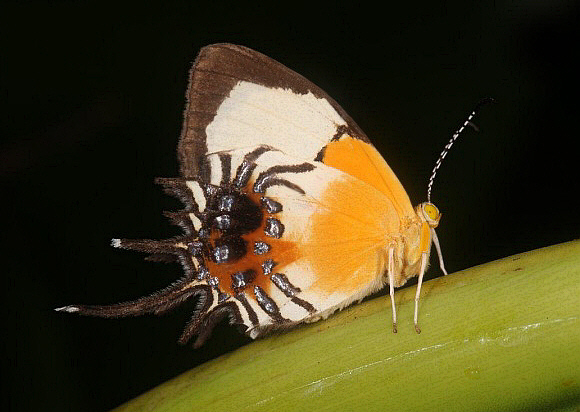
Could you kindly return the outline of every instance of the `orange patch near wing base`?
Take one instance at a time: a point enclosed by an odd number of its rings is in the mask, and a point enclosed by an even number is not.
[[[320,201],[324,206],[319,212],[313,214],[307,243],[300,246],[300,250],[315,275],[317,280],[311,286],[313,290],[319,290],[326,294],[337,292],[353,294],[382,279],[386,266],[384,257],[387,244],[398,237],[401,230],[401,219],[391,200],[373,187],[351,176],[344,175],[341,179],[330,181]]]
[[[330,142],[325,148],[322,163],[340,170],[372,186],[387,196],[392,202],[399,216],[415,214],[407,194],[403,187],[394,173],[380,154],[372,145],[361,140],[353,138],[347,135],[343,135],[340,139]]]

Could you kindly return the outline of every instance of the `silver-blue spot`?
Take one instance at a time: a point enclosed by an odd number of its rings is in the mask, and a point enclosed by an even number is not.
[[[216,247],[213,251],[213,254],[214,258],[217,263],[221,263],[225,262],[229,259],[230,253],[229,247],[226,245]]]
[[[215,222],[217,227],[222,230],[224,230],[230,228],[232,223],[231,218],[229,215],[220,215],[215,218]]]
[[[300,292],[300,289],[292,285],[284,274],[276,273],[270,277],[273,283],[288,297],[293,297]]]
[[[246,286],[247,284],[245,274],[242,272],[238,272],[232,275],[232,286],[235,288],[241,288]]]
[[[235,201],[235,199],[233,195],[225,195],[221,197],[219,201],[218,208],[221,211],[231,211],[234,205]]]
[[[271,259],[266,259],[262,264],[263,274],[266,275],[270,275],[270,272],[271,274],[273,267],[277,264]]]
[[[220,291],[218,291],[218,303],[221,303],[229,299],[231,297],[228,294]]]
[[[262,197],[261,200],[262,205],[263,205],[268,213],[277,213],[281,211],[282,211],[282,205],[278,202],[266,197]]]
[[[219,284],[219,279],[216,277],[212,277],[208,280],[208,284],[213,287],[217,287]]]
[[[279,310],[274,302],[266,293],[261,287],[255,285],[254,289],[254,293],[259,304],[267,313],[276,314]]]
[[[272,218],[268,218],[264,229],[265,234],[270,237],[279,238],[281,237],[284,231],[284,226],[278,219]]]
[[[196,275],[196,279],[201,281],[202,280],[206,279],[209,277],[209,273],[208,269],[204,266],[200,266]]]
[[[270,251],[270,247],[267,243],[260,241],[258,241],[254,243],[254,254],[259,255],[265,254],[269,252]]]

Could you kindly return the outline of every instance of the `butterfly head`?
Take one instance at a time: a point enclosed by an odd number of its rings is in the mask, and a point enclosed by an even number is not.
[[[434,229],[438,226],[440,219],[442,215],[437,207],[433,204],[429,202],[425,202],[418,205],[417,209],[417,213],[421,218],[425,220],[429,227]]]

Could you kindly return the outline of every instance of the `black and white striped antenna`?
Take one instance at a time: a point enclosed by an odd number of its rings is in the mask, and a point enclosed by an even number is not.
[[[476,125],[471,122],[481,108],[483,106],[490,103],[494,103],[495,99],[488,97],[481,100],[476,106],[465,121],[458,130],[454,133],[449,141],[445,146],[438,158],[432,172],[431,176],[429,180],[427,191],[427,201],[431,204],[431,193],[434,180],[443,160],[457,139],[467,126],[471,126],[474,130],[479,131]]]

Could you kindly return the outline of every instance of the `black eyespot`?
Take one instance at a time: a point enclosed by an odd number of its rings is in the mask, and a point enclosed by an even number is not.
[[[215,246],[212,251],[211,256],[216,263],[222,263],[231,262],[239,259],[247,253],[247,242],[239,236],[230,236],[228,237],[223,237],[216,239]]]
[[[223,194],[217,195],[211,200],[209,205],[206,209],[207,213],[205,221],[205,227],[213,226],[225,232],[224,235],[238,235],[250,233],[256,230],[262,225],[263,213],[259,205],[255,203],[245,194],[235,191],[227,191]]]

